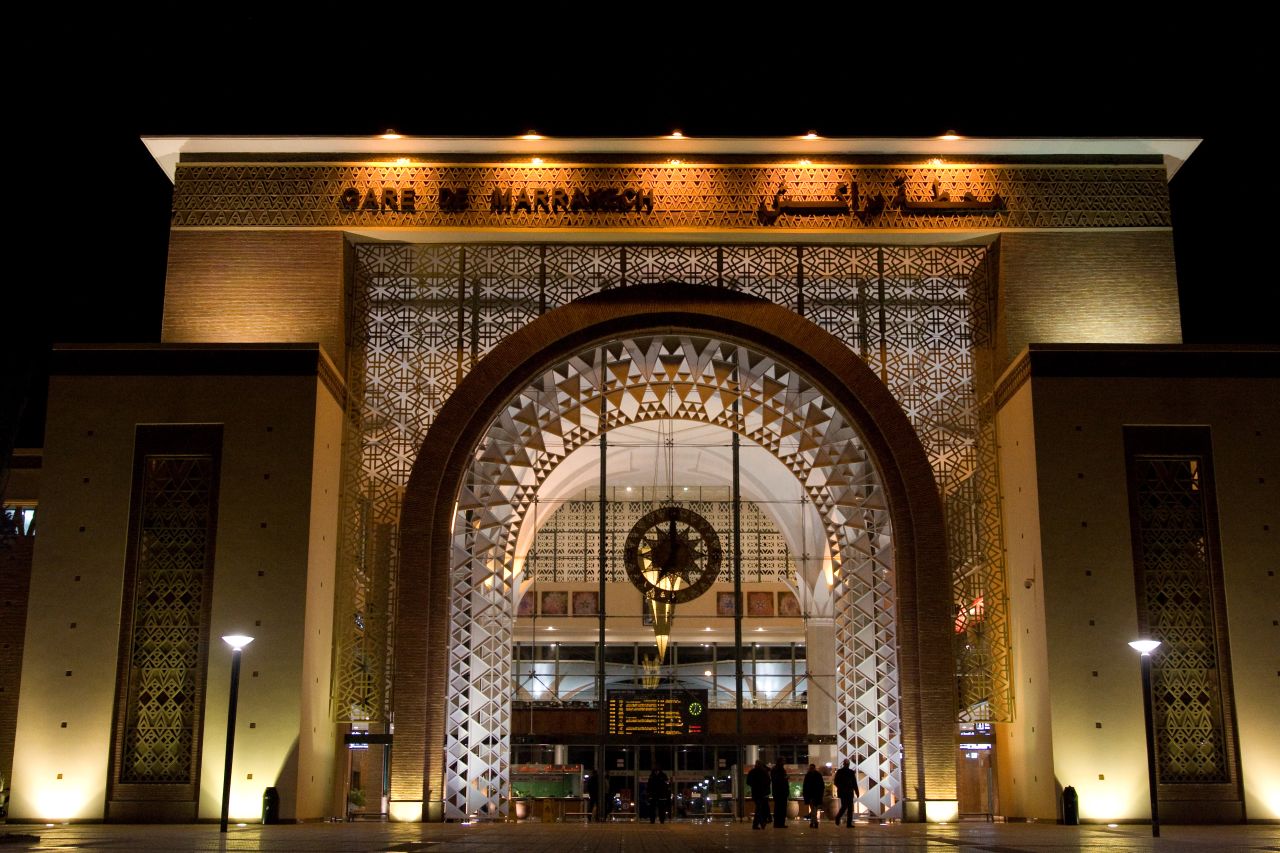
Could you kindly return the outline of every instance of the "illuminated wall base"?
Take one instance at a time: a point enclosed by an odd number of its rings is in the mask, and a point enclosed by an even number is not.
[[[944,823],[955,822],[958,818],[958,800],[927,800],[926,805],[926,819],[928,823]]]
[[[423,802],[419,800],[392,800],[389,804],[389,817],[392,822],[421,822],[423,815]]]

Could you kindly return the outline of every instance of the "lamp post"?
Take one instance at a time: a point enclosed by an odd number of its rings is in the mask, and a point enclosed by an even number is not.
[[[227,727],[227,735],[221,809],[220,832],[225,834],[228,830],[229,800],[231,783],[235,730],[237,711],[239,676],[242,649],[253,641],[252,637],[241,635],[226,635],[221,638],[232,648],[231,678]]]
[[[1160,837],[1158,809],[1158,797],[1153,708],[1151,681],[1151,653],[1162,644],[1158,641],[1145,639],[1129,642],[1130,646],[1141,654],[1141,669],[1146,741],[1152,833],[1153,837]]]

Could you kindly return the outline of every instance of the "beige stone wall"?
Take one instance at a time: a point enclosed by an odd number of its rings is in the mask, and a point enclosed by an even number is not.
[[[998,772],[999,813],[1008,817],[1053,820],[1058,816],[1054,774],[1045,624],[1045,588],[1041,555],[1040,514],[1031,387],[1028,383],[1001,408],[996,418],[1009,602],[1009,624],[1014,711],[1012,722],[997,725],[995,754]]]
[[[1143,819],[1149,815],[1139,657],[1125,646],[1138,632],[1122,427],[1126,425],[1210,425],[1212,432],[1227,609],[1246,810],[1249,819],[1277,819],[1280,740],[1275,737],[1275,708],[1280,707],[1280,660],[1274,627],[1280,616],[1280,581],[1274,576],[1280,564],[1280,502],[1274,494],[1280,469],[1280,383],[1274,378],[1032,378],[1033,398],[1054,766],[1059,785],[1074,785],[1079,792],[1082,819]]]
[[[105,805],[130,504],[135,429],[138,424],[222,423],[223,437],[206,699],[199,786],[199,818],[217,818],[220,809],[230,656],[219,636],[240,631],[256,637],[243,656],[231,816],[247,820],[259,816],[263,787],[279,785],[284,817],[320,817],[308,778],[315,773],[315,787],[327,792],[334,740],[313,712],[327,703],[331,614],[332,538],[336,533],[337,405],[315,376],[55,376],[51,379],[39,537],[33,574],[15,758],[13,816],[31,819],[102,819]],[[299,743],[305,722],[317,728],[312,737]]]
[[[345,364],[345,264],[345,238],[340,232],[189,231],[171,231],[161,340],[176,343],[318,342],[342,372]]]
[[[337,734],[330,707],[333,670],[334,595],[338,538],[340,530],[339,501],[343,415],[342,408],[330,394],[317,394],[312,459],[312,479],[306,591],[306,613],[300,693],[302,700],[299,736],[299,761],[297,817],[312,818],[330,814]]]
[[[998,371],[1006,367],[1028,343],[1179,343],[1181,335],[1172,235],[1170,230],[1146,231],[1031,234],[1004,233],[999,239]]]

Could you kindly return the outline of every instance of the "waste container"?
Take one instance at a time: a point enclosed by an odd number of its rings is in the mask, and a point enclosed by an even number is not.
[[[280,821],[280,801],[278,791],[276,787],[267,787],[264,791],[262,805],[262,824],[278,824]]]
[[[1064,789],[1062,796],[1063,825],[1079,825],[1079,806],[1078,795],[1073,786],[1069,786]]]

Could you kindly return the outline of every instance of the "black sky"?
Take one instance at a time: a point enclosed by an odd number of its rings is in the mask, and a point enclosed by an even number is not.
[[[813,129],[827,136],[934,136],[950,128],[970,136],[1186,136],[1205,140],[1171,184],[1184,339],[1189,342],[1276,342],[1276,322],[1263,308],[1274,285],[1265,267],[1266,245],[1253,233],[1274,180],[1259,155],[1268,54],[1248,48],[1248,31],[1211,18],[1116,21],[1113,10],[1059,9],[1050,25],[1008,18],[995,28],[980,9],[944,16],[921,9],[900,22],[852,9],[777,9],[778,20],[693,11],[688,7],[536,7],[514,12],[486,6],[466,21],[437,7],[364,8],[322,3],[296,7],[236,4],[141,8],[101,22],[80,21],[49,64],[43,53],[10,62],[14,127],[30,131],[7,195],[21,226],[10,230],[9,300],[0,327],[10,354],[3,392],[4,435],[12,435],[20,399],[30,398],[16,444],[40,444],[45,361],[53,342],[156,341],[159,330],[172,187],[138,140],[148,134],[375,134],[389,127],[414,135],[512,135],[531,128],[557,136],[656,135],[678,127],[688,135],[792,135]],[[597,16],[627,13],[636,19],[610,23]]]

